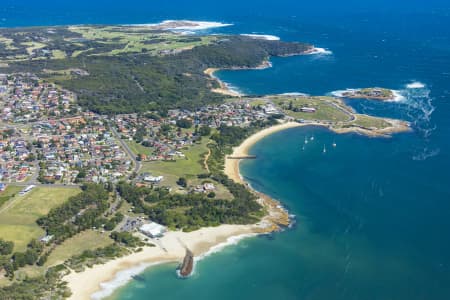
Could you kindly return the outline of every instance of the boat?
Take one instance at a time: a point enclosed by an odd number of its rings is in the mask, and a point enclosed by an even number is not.
[[[304,143],[307,144],[308,142],[307,138],[305,136],[305,140]]]
[[[324,144],[323,153],[326,153],[326,148]]]
[[[314,136],[311,136],[310,140],[313,141],[314,140]]]
[[[332,145],[334,147],[336,147],[337,145],[334,141]]]

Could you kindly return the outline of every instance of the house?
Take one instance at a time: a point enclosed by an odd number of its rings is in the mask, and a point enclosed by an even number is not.
[[[167,228],[162,225],[155,223],[156,222],[153,222],[149,223],[142,225],[139,229],[140,232],[152,238],[161,237],[163,236],[166,231],[167,233]]]
[[[47,244],[49,242],[53,239],[53,235],[47,235],[45,236],[41,238],[40,237],[40,242]]]
[[[316,108],[308,107],[303,107],[299,109],[301,110],[299,111],[309,113],[314,113],[316,112]]]
[[[161,182],[164,178],[163,176],[146,176],[145,178],[144,176],[144,181],[152,183],[157,183]]]

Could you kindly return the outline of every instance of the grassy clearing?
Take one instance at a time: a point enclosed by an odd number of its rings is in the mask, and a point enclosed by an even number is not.
[[[0,43],[2,43],[5,47],[6,50],[15,50],[17,49],[14,45],[13,47],[14,41],[12,39],[4,37],[5,36],[0,36]]]
[[[262,105],[268,104],[267,103],[268,101],[264,99],[254,99],[250,101],[250,106],[255,107]]]
[[[149,162],[143,163],[142,172],[150,172],[156,175],[171,176],[175,176],[177,180],[180,177],[186,177],[190,178],[195,177],[199,174],[205,173],[206,171],[203,165],[203,155],[208,152],[207,145],[209,143],[209,139],[203,138],[201,142],[192,146],[187,150],[182,152],[186,155],[185,159],[179,159],[174,162],[164,162],[160,161],[156,162]]]
[[[24,188],[16,186],[11,186],[11,185],[7,187],[6,190],[0,193],[0,208],[13,197]]]
[[[26,195],[22,196],[17,195],[4,205],[0,211],[0,236],[6,240],[14,241],[15,245],[14,251],[21,251],[25,250],[27,244],[34,238],[38,238],[44,234],[44,231],[36,224],[36,220],[40,217],[47,214],[51,209],[63,203],[70,197],[79,193],[79,189],[57,188],[47,188],[39,187],[34,189]]]
[[[350,123],[361,127],[368,128],[375,128],[382,129],[390,126],[390,123],[389,123],[383,119],[366,115],[361,115],[357,114],[355,122]]]
[[[27,47],[26,49],[29,55],[32,55],[33,51],[39,49],[41,49],[47,47],[47,45],[42,43],[34,42],[24,42],[20,44]]]
[[[52,50],[52,55],[54,59],[63,59],[67,57],[66,52],[61,50]]]
[[[132,141],[127,140],[126,142],[130,148],[136,156],[140,154],[148,155],[146,156],[152,155],[153,151],[153,148],[147,147],[144,146],[135,142],[134,140]]]
[[[86,52],[94,50],[94,48],[88,48],[90,49],[82,50],[77,50],[72,53],[72,57],[75,57],[73,58],[77,57],[83,53]]]
[[[217,39],[217,37],[211,36],[207,36],[199,37],[201,40],[193,40],[188,37],[167,32],[165,33],[156,33],[152,28],[146,27],[119,27],[115,26],[89,27],[78,26],[74,27],[69,27],[69,30],[81,34],[85,39],[94,40],[107,44],[125,44],[123,48],[113,50],[109,52],[95,55],[115,55],[127,53],[140,53],[145,51],[152,54],[156,54],[160,51],[165,50],[178,50],[190,49],[196,46],[207,44]],[[80,53],[76,53],[78,56]]]
[[[56,247],[49,257],[44,267],[50,267],[62,263],[71,257],[75,255],[79,255],[86,250],[91,250],[102,247],[105,247],[112,244],[113,240],[109,237],[107,232],[103,234],[98,231],[88,230],[77,235],[65,241],[60,245]]]
[[[297,119],[342,122],[350,121],[349,109],[342,104],[342,102],[330,97],[274,97],[270,99],[278,106],[281,107],[286,115],[293,117]],[[297,111],[294,111],[288,107],[296,108],[307,107],[317,108],[315,113],[309,113]]]

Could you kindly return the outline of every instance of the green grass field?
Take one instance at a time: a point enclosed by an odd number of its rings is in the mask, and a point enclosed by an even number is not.
[[[37,187],[24,196],[17,195],[0,208],[0,235],[3,239],[15,242],[14,251],[23,251],[32,239],[41,237],[45,232],[36,224],[36,220],[40,217],[45,215],[53,208],[63,203],[70,197],[79,193],[79,189]]]
[[[153,148],[142,146],[144,145],[139,144],[134,141],[129,141],[127,140],[126,142],[130,148],[136,156],[139,154],[151,155],[153,151]]]
[[[289,97],[275,96],[270,99],[278,106],[282,108],[285,114],[297,119],[341,122],[350,121],[350,114],[345,112],[349,110],[339,101],[329,97]],[[316,113],[297,112],[287,109],[292,101],[292,107],[296,108],[307,107],[311,107],[316,108]]]
[[[142,172],[150,172],[155,175],[159,175],[175,177],[177,179],[180,177],[195,177],[199,174],[205,173],[206,171],[203,165],[203,155],[208,152],[207,146],[206,146],[209,142],[209,138],[203,138],[201,143],[191,146],[188,150],[182,151],[185,155],[185,159],[181,158],[174,162],[165,162],[161,161],[155,162],[147,162],[143,163]]]
[[[100,55],[115,55],[127,53],[141,53],[143,50],[156,55],[158,51],[166,50],[190,49],[196,46],[208,44],[217,39],[217,37],[211,36],[203,36],[197,41],[190,41],[187,37],[177,34],[167,32],[161,33],[157,33],[148,27],[128,27],[106,26],[91,27],[77,26],[73,27],[69,27],[69,30],[81,34],[85,39],[94,40],[107,44],[120,44],[125,45],[121,48],[115,49],[109,52]]]
[[[4,203],[5,203],[11,199],[12,197],[23,189],[22,187],[15,186],[11,186],[11,185],[7,187],[6,190],[0,193],[0,210]]]
[[[65,241],[60,245],[58,245],[49,257],[44,267],[50,267],[62,263],[71,257],[75,255],[79,255],[86,250],[91,250],[102,247],[105,247],[112,244],[113,240],[110,238],[108,233],[103,233],[103,234],[98,231],[89,230],[81,233]]]
[[[384,120],[379,118],[366,115],[362,115],[358,114],[356,115],[356,119],[355,121],[350,124],[352,124],[366,128],[375,128],[382,129],[390,126],[390,124]]]

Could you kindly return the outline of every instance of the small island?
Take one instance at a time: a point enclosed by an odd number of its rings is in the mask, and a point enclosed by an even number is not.
[[[342,93],[342,97],[348,98],[359,99],[377,100],[382,101],[386,101],[395,99],[395,94],[392,90],[383,88],[375,87],[373,88],[367,88],[351,90],[348,90]]]

